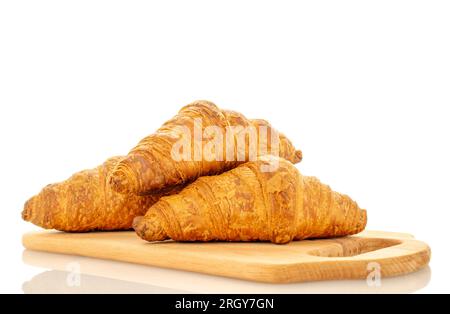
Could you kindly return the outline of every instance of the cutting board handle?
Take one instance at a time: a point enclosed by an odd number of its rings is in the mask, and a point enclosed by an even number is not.
[[[428,264],[431,255],[431,251],[427,244],[412,238],[395,239],[389,238],[370,238],[350,237],[334,241],[332,245],[327,246],[308,252],[311,255],[317,257],[325,271],[327,263],[333,263],[336,269],[340,269],[342,272],[349,271],[353,272],[354,277],[364,278],[369,272],[379,270],[381,275],[398,275],[414,271]],[[334,277],[340,277],[340,273]],[[401,269],[397,266],[401,264]]]

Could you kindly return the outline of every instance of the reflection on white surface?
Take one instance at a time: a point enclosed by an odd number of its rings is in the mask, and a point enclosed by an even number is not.
[[[49,270],[42,272],[23,284],[23,292],[28,293],[407,293],[414,292],[426,286],[431,279],[431,271],[429,267],[408,275],[390,278],[383,278],[379,287],[370,287],[365,280],[353,280],[314,282],[286,284],[274,284],[260,283],[227,278],[189,272],[166,269],[120,262],[83,257],[25,250],[22,255],[24,263],[34,266],[41,267]]]

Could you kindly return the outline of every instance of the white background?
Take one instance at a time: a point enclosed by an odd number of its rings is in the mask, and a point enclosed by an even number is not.
[[[250,118],[264,118],[290,137],[304,153],[304,160],[298,167],[305,174],[314,175],[337,190],[351,195],[369,214],[368,229],[407,232],[428,243],[432,247],[431,282],[420,292],[449,292],[448,242],[450,226],[449,164],[450,50],[450,3],[446,1],[151,1],[0,1],[0,133],[1,139],[0,202],[1,206],[0,235],[2,246],[0,292],[21,292],[22,283],[41,271],[22,263],[21,234],[37,228],[20,220],[20,213],[24,202],[48,183],[62,180],[79,170],[95,166],[111,155],[126,154],[140,139],[152,132],[184,105],[196,99],[210,99],[221,107],[240,111]]]

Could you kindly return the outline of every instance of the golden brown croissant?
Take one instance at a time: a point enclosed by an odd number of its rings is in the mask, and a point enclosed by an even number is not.
[[[130,229],[134,217],[145,214],[148,208],[159,199],[159,195],[140,197],[141,196],[120,194],[112,190],[107,182],[108,174],[122,157],[113,157],[97,168],[79,172],[63,182],[46,186],[40,193],[26,202],[22,215],[23,219],[46,229],[55,229],[63,231],[80,232],[99,230],[121,230]]]
[[[139,236],[147,241],[158,241],[170,238],[177,241],[211,241],[215,240],[228,241],[270,241],[274,243],[282,243],[309,238],[323,238],[343,236],[358,233],[364,229],[366,224],[366,211],[359,208],[357,204],[347,196],[333,191],[314,177],[302,176],[292,163],[278,157],[264,156],[255,161],[243,164],[236,168],[217,176],[201,177],[177,194],[164,197],[151,207],[144,217],[137,217],[134,221],[133,226]],[[277,170],[262,172],[264,166]]]
[[[265,120],[249,120],[239,113],[220,109],[212,103],[207,101],[197,101],[182,108],[176,116],[167,122],[155,133],[143,139],[117,166],[111,176],[111,184],[116,191],[123,193],[147,194],[170,186],[177,185],[192,181],[201,176],[219,174],[249,160],[255,160],[258,155],[271,154],[283,157],[294,163],[300,162],[302,156],[301,151],[295,149],[292,144],[284,135],[280,134]],[[188,140],[188,146],[186,150],[180,150],[185,158],[173,158],[174,147],[184,139]],[[212,138],[218,139],[219,147],[211,145]],[[198,121],[201,121],[200,138],[198,134]],[[205,151],[212,153],[207,157],[203,155]],[[234,130],[230,135],[225,131]]]

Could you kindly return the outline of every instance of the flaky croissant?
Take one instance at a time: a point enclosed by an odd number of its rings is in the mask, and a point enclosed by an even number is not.
[[[256,156],[269,153],[280,156],[294,163],[300,162],[302,155],[301,151],[295,149],[292,144],[284,135],[280,134],[265,120],[249,120],[239,113],[232,111],[222,110],[212,103],[207,101],[196,101],[182,108],[176,116],[167,122],[155,133],[143,139],[123,160],[119,162],[112,174],[110,183],[116,191],[123,193],[145,194],[172,186],[190,182],[201,176],[219,174],[249,160],[255,160]],[[215,127],[224,134],[231,127],[241,127],[245,130],[251,129],[256,130],[257,144],[255,150],[249,135],[243,132],[237,132],[229,137],[230,143],[224,137],[221,142],[221,147],[214,153],[220,153],[223,159],[217,158],[212,160],[203,156],[196,158],[195,153],[196,149],[203,152],[212,135],[201,138],[199,144],[195,142],[196,121],[201,121],[201,133],[210,127]],[[175,144],[186,136],[189,137],[189,159],[177,160],[172,155]],[[251,158],[249,152],[253,148],[255,152],[255,158]],[[240,136],[244,136],[244,140],[239,146]],[[277,133],[278,142],[272,142]]]
[[[131,229],[133,218],[146,213],[147,209],[159,199],[161,195],[142,196],[120,194],[112,190],[107,182],[107,177],[113,168],[122,157],[114,157],[109,159],[103,164],[96,168],[82,171],[75,174],[65,181],[47,186],[38,194],[26,202],[22,215],[23,219],[46,229],[54,229],[71,232],[82,232],[100,230],[124,230]],[[174,188],[173,193],[178,189]]]
[[[217,176],[201,177],[177,194],[164,197],[151,207],[144,217],[138,217],[134,220],[133,227],[139,236],[148,241],[158,241],[169,239],[180,241],[211,241],[215,240],[226,241],[270,241],[274,243],[287,243],[293,240],[312,238],[323,238],[344,236],[358,233],[365,228],[367,218],[366,211],[359,208],[357,204],[347,196],[333,191],[314,177],[302,176],[292,163],[280,158],[269,156],[263,156],[256,161],[243,164],[234,169]],[[263,171],[264,167],[273,171]]]

